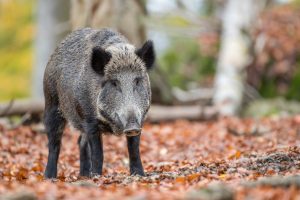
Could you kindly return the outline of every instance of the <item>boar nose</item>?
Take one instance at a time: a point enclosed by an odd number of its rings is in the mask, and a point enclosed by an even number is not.
[[[129,128],[124,130],[124,133],[127,134],[125,135],[130,137],[139,135],[141,132],[141,128],[137,127],[131,127]]]
[[[116,116],[116,121],[119,125],[120,129],[122,126],[122,132],[128,136],[135,136],[140,134],[141,132],[141,119],[139,109],[129,108],[127,109],[121,110],[124,112],[117,113]]]
[[[136,115],[133,113],[129,113],[125,127],[123,131],[127,136],[135,136],[140,134],[141,132],[141,126],[138,120]]]

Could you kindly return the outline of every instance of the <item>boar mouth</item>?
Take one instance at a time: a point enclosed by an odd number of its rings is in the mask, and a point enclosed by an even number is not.
[[[143,129],[139,128],[135,128],[127,129],[123,130],[115,126],[112,126],[112,130],[111,132],[113,135],[120,136],[124,135],[128,137],[132,137],[137,136],[141,134],[141,130]]]
[[[141,128],[137,128],[133,129],[125,129],[123,132],[126,136],[130,137],[137,136],[141,134]]]

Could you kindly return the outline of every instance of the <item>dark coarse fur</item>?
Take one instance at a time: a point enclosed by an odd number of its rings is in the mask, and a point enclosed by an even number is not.
[[[155,57],[151,40],[146,42],[142,48],[133,50],[133,46],[128,43],[127,39],[118,33],[108,29],[96,30],[89,28],[79,30],[75,31],[65,38],[58,46],[48,62],[45,72],[44,79],[45,111],[44,120],[49,142],[49,152],[48,161],[45,174],[45,178],[55,178],[57,175],[57,163],[59,155],[62,134],[66,123],[69,122],[82,133],[79,139],[80,153],[80,175],[87,176],[102,173],[103,151],[101,134],[105,132],[110,132],[115,134],[126,133],[126,130],[133,130],[137,130],[142,126],[145,115],[149,109],[151,96],[149,80],[147,71],[153,64]],[[127,135],[127,139],[130,162],[130,170],[131,174],[145,175],[144,174],[139,152],[139,145],[140,135]]]

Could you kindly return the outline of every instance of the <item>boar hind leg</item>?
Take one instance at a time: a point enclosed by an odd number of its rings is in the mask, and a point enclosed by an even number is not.
[[[57,106],[47,106],[47,104],[46,104],[44,120],[48,138],[48,150],[49,148],[48,160],[45,173],[45,178],[56,178],[57,176],[57,163],[60,151],[61,141],[63,130],[65,126],[66,121],[65,120],[60,113]]]
[[[145,176],[142,164],[140,157],[139,147],[140,139],[140,135],[136,136],[130,137],[127,137],[127,144],[129,156],[130,166],[130,174],[133,175],[138,175]]]
[[[91,166],[90,153],[90,146],[88,144],[87,140],[86,135],[81,135],[78,140],[78,143],[80,151],[80,176],[84,176],[88,177],[90,174]]]

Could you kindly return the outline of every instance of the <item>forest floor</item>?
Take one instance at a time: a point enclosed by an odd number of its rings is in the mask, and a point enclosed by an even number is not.
[[[197,199],[300,199],[300,193],[300,166],[300,116],[284,118],[267,118],[258,120],[250,119],[224,118],[207,122],[193,122],[181,120],[173,122],[154,124],[145,124],[141,139],[141,154],[146,174],[144,177],[129,175],[126,141],[125,137],[103,136],[104,150],[104,157],[103,176],[88,179],[79,177],[79,155],[77,143],[78,135],[68,127],[64,133],[58,168],[58,179],[49,181],[42,179],[47,157],[47,136],[36,131],[32,127],[24,126],[12,130],[8,130],[0,126],[0,199],[73,199]]]

